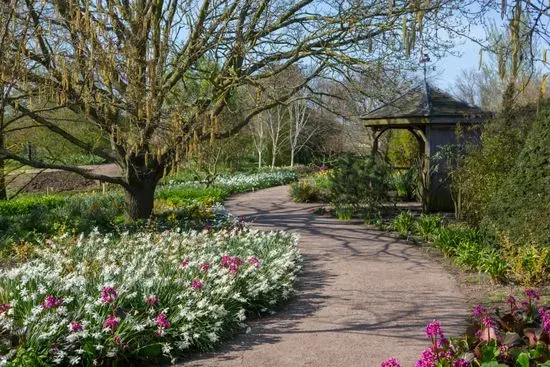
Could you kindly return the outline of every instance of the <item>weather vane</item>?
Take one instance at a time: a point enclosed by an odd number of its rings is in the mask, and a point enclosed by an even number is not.
[[[425,83],[427,79],[427,63],[431,61],[431,60],[428,54],[424,53],[423,53],[419,61],[423,66],[424,79]]]

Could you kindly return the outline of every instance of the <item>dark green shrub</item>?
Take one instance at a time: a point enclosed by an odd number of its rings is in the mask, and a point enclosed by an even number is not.
[[[383,201],[387,199],[387,195],[390,188],[389,181],[389,168],[387,164],[377,158],[371,157],[358,157],[349,155],[341,158],[336,164],[332,173],[332,179],[331,192],[334,202],[338,205],[351,205],[357,208],[369,209],[370,210],[377,209]]]
[[[535,121],[522,150],[509,174],[494,196],[488,203],[484,218],[482,223],[498,232],[506,234],[513,242],[525,244],[533,244],[543,246],[550,246],[550,106],[546,105],[542,110]]]
[[[460,179],[460,189],[463,195],[461,208],[463,216],[470,224],[478,225],[487,214],[487,209],[494,196],[505,184],[509,173],[513,171],[516,160],[525,143],[526,138],[536,116],[536,106],[525,106],[511,109],[513,102],[506,97],[503,103],[504,111],[482,127],[480,144],[472,144],[468,146],[461,171],[458,175]]]

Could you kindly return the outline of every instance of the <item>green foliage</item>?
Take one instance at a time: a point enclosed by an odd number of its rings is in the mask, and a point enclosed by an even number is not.
[[[348,155],[339,159],[333,170],[331,191],[334,202],[338,205],[351,205],[357,208],[372,210],[378,208],[385,199],[390,188],[389,181],[389,167],[377,158],[370,157],[359,157]]]
[[[143,221],[132,223],[126,220],[124,194],[116,189],[105,194],[97,193],[83,193],[67,195],[30,195],[7,201],[0,201],[0,251],[4,251],[6,247],[19,242],[40,240],[44,236],[49,236],[66,232],[88,233],[94,228],[105,231],[138,229],[147,223]],[[202,228],[204,222],[216,219],[210,208],[217,202],[221,202],[231,194],[284,184],[297,180],[297,174],[287,169],[249,174],[240,174],[218,177],[213,187],[207,187],[195,182],[178,182],[170,179],[168,184],[159,187],[156,192],[155,213],[150,224],[160,230],[175,226],[186,228]],[[173,179],[183,179],[188,177],[182,175]]]
[[[436,215],[431,215],[421,214],[415,224],[415,231],[419,236],[425,240],[429,241],[433,241],[433,236],[437,234],[443,225],[443,221],[441,217]]]
[[[410,233],[411,233],[415,224],[415,220],[414,216],[411,212],[407,211],[408,212],[402,212],[391,222],[390,228],[391,228],[399,233],[402,238],[408,238]]]
[[[419,154],[419,145],[417,139],[407,130],[398,129],[392,131],[388,143],[388,159],[391,165],[398,167],[412,167],[414,164]]]
[[[398,198],[402,200],[409,201],[415,200],[417,195],[418,177],[418,172],[415,166],[405,170],[398,170],[393,172],[391,176],[391,184],[392,188],[396,191]]]
[[[550,246],[550,186],[550,106],[546,105],[542,110],[539,116],[535,121],[522,150],[506,178],[488,203],[484,218],[482,223],[487,226],[510,237],[512,241],[525,244],[533,244],[543,246]]]
[[[488,234],[464,225],[455,224],[451,225],[445,225],[441,217],[434,215],[422,215],[416,218],[409,212],[402,212],[391,223],[389,228],[398,232],[404,238],[410,234],[418,236],[440,250],[443,255],[451,258],[459,265],[467,269],[485,273],[497,280],[503,280],[510,277],[509,271],[512,266],[508,258],[504,254],[493,237]],[[517,272],[517,277],[525,280],[525,284],[534,284],[528,281],[529,275],[521,270]]]
[[[332,200],[330,188],[331,186],[331,181],[329,171],[325,170],[306,178],[292,184],[290,188],[290,192],[292,199],[296,202],[312,203],[316,202],[327,203]]]
[[[335,212],[336,216],[339,220],[351,220],[353,216],[353,208],[349,206],[338,206],[335,208]]]
[[[502,113],[487,123],[482,128],[480,144],[475,143],[468,146],[461,170],[457,175],[460,179],[460,190],[462,194],[462,211],[464,218],[471,224],[478,225],[483,217],[487,215],[487,208],[499,189],[504,186],[508,175],[513,169],[518,155],[525,143],[526,136],[536,115],[535,107],[531,106],[526,106]]]

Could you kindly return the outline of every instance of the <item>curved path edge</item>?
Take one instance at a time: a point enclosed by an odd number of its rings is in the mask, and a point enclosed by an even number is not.
[[[312,213],[318,205],[293,203],[289,197],[287,185],[233,196],[226,204],[231,213],[247,218],[254,228],[265,230],[280,229],[298,233],[300,237],[299,246],[304,259],[304,267],[296,286],[296,295],[279,313],[249,322],[249,333],[243,334],[223,344],[219,351],[197,355],[181,361],[183,366],[278,366],[355,366],[378,367],[382,361],[392,356],[399,359],[403,367],[413,366],[423,349],[430,345],[423,332],[427,323],[437,318],[448,336],[458,336],[464,331],[466,304],[455,280],[441,264],[431,259],[419,247],[394,238],[383,232],[369,229],[357,223],[347,223]]]

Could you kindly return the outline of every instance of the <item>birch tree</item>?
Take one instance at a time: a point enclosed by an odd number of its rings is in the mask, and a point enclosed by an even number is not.
[[[258,169],[261,169],[263,160],[263,153],[266,147],[267,137],[267,128],[264,120],[261,115],[258,115],[251,124],[251,132],[253,139],[254,146],[258,155]]]
[[[313,128],[307,130],[310,114],[307,104],[304,100],[296,100],[288,106],[289,122],[289,138],[288,138],[290,145],[290,166],[293,167],[294,163],[295,155],[301,151],[308,143],[317,130]]]
[[[287,118],[287,110],[284,106],[279,104],[275,108],[271,109],[266,112],[266,118],[268,130],[268,135],[270,140],[271,156],[271,169],[274,169],[277,157],[282,147],[285,143],[286,138],[283,134],[283,130],[286,124]]]
[[[159,180],[200,144],[233,135],[249,123],[256,115],[288,100],[313,78],[332,77],[344,69],[360,70],[364,66],[385,62],[389,57],[406,57],[417,46],[427,47],[421,39],[429,39],[432,46],[437,43],[439,25],[450,20],[457,1],[445,0],[424,1],[412,0],[382,1],[254,0],[25,0],[14,6],[16,29],[24,29],[24,22],[31,20],[28,29],[10,39],[7,53],[13,54],[20,50],[24,58],[9,71],[19,68],[22,74],[14,83],[11,93],[27,97],[17,100],[7,99],[10,108],[79,148],[120,166],[121,176],[113,177],[95,173],[74,165],[30,159],[5,146],[0,147],[1,158],[8,158],[33,167],[60,169],[78,173],[84,177],[120,185],[126,193],[126,211],[132,219],[149,217],[152,213],[154,193]],[[308,75],[288,86],[288,92],[274,100],[255,104],[243,111],[242,118],[230,124],[220,124],[218,116],[229,107],[233,98],[243,86],[263,91],[261,82],[297,64],[308,64]],[[84,117],[78,123],[92,126],[111,144],[101,145],[77,136],[60,127],[47,112],[69,110]],[[187,97],[174,104],[171,97],[176,93]]]

